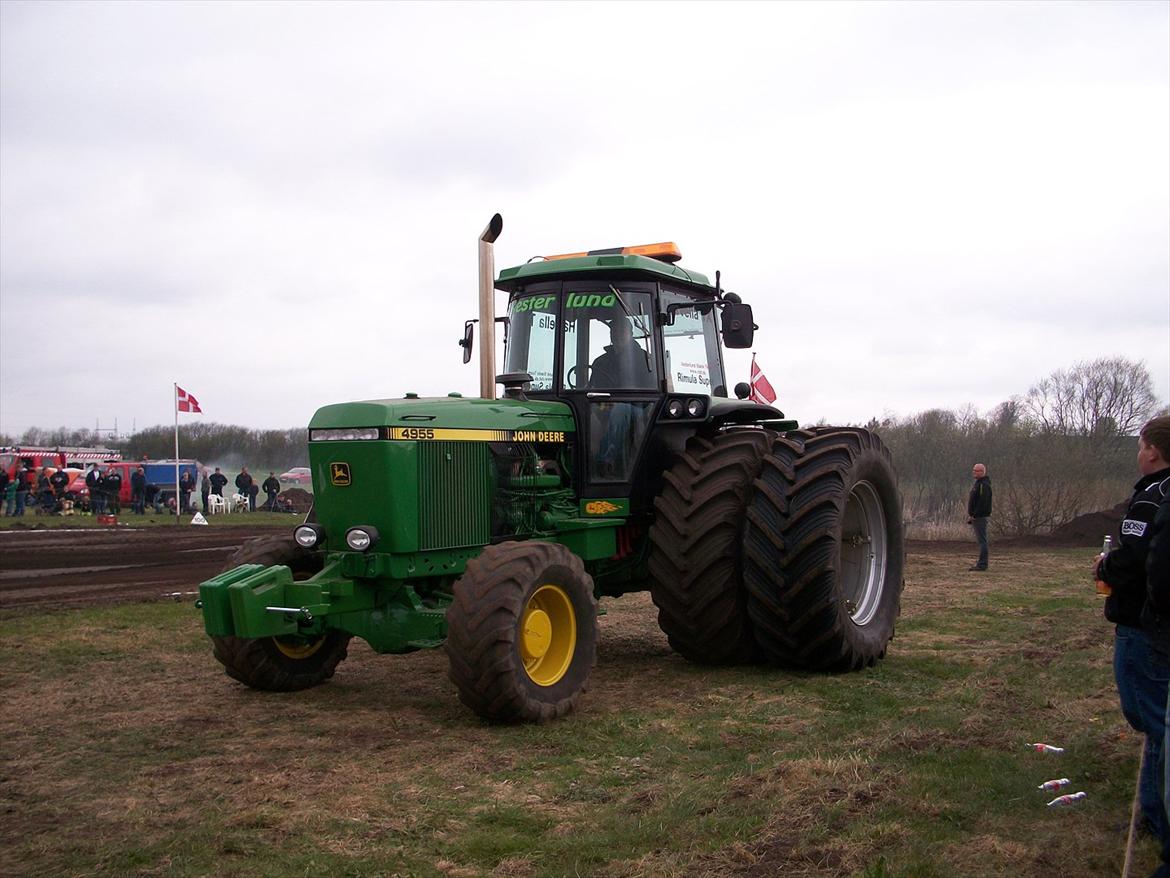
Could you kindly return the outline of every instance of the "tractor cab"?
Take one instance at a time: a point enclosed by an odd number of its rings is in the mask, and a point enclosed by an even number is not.
[[[680,256],[674,244],[665,244],[555,256],[502,271],[495,286],[510,295],[505,327],[504,373],[497,378],[509,395],[563,401],[572,408],[578,427],[578,483],[581,496],[591,498],[629,497],[632,508],[654,494],[648,482],[701,426],[728,417],[732,410],[755,421],[781,417],[781,413],[764,406],[729,400],[720,337],[731,347],[749,346],[753,327],[750,307],[710,284],[705,276],[672,265]]]

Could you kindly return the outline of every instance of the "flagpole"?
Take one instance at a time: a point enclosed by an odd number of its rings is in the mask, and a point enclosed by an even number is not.
[[[178,392],[177,381],[173,385],[173,400],[175,424],[174,433],[175,479],[176,525],[181,524],[180,515],[181,517],[179,483],[179,448],[178,425]]]

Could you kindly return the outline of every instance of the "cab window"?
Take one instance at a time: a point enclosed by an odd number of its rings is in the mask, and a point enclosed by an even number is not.
[[[663,328],[664,355],[666,374],[666,385],[668,392],[705,394],[726,397],[726,386],[723,371],[713,305],[695,305],[693,298],[665,290],[661,301],[673,318]]]
[[[564,388],[571,390],[655,390],[658,385],[655,363],[654,336],[654,319],[650,293],[622,290],[612,286],[600,291],[567,292],[564,297]]]
[[[531,390],[537,391],[553,389],[557,296],[553,293],[517,296],[509,304],[508,342],[506,346],[504,371],[513,373],[526,372],[532,376]]]

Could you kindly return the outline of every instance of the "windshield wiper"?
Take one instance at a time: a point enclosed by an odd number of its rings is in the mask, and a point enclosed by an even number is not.
[[[625,300],[622,293],[614,286],[610,283],[609,288],[615,295],[622,309],[631,321],[632,324],[643,330],[643,338],[648,337],[649,333],[646,328],[642,323],[641,315],[634,315]]]

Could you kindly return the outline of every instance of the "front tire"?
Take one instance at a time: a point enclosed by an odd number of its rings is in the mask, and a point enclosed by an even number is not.
[[[789,666],[821,670],[851,670],[872,665],[883,656],[899,615],[904,565],[902,506],[890,454],[875,434],[863,429],[829,427],[789,433],[777,439],[764,462],[748,514],[744,540],[745,573],[748,609],[759,645],[770,660]]]
[[[341,631],[331,630],[316,638],[281,637],[245,638],[212,635],[214,657],[224,665],[226,675],[252,688],[268,691],[297,691],[315,686],[332,677],[339,663],[346,658],[351,635]],[[307,579],[323,568],[323,557],[302,548],[287,536],[255,538],[242,545],[228,560],[225,571],[243,564],[259,564],[263,566],[288,566],[296,579]]]
[[[446,648],[450,662],[449,677],[458,689],[460,701],[484,718],[504,722],[543,722],[563,716],[575,708],[596,660],[597,628],[593,582],[579,558],[560,544],[533,541],[503,543],[486,547],[478,557],[469,561],[462,577],[454,583],[454,600],[446,614],[448,629]]]

